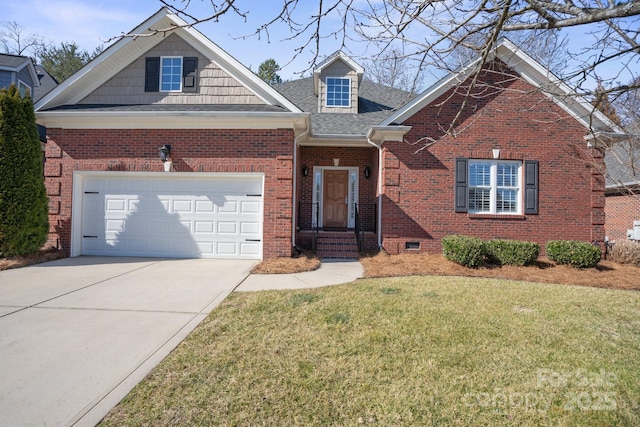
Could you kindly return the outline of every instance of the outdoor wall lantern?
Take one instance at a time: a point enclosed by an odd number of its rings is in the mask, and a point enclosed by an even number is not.
[[[164,144],[159,150],[159,154],[160,158],[163,163],[168,161],[170,156],[171,149],[171,145],[167,144]]]
[[[309,169],[305,164],[302,168],[301,173],[302,171],[303,176],[308,176],[309,170]]]
[[[369,179],[371,175],[371,170],[369,166],[366,166],[364,169],[364,174],[365,178]]]

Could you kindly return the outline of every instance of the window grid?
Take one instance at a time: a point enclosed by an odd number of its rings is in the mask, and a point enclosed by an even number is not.
[[[520,189],[520,170],[521,164],[517,162],[479,161],[469,161],[469,181],[468,196],[469,212],[474,213],[501,214],[520,214],[521,204],[519,199]]]
[[[326,105],[330,107],[350,107],[350,97],[351,81],[347,78],[327,78],[326,82],[327,86],[327,94]]]
[[[161,69],[160,90],[164,92],[181,91],[182,87],[182,57],[161,57]]]

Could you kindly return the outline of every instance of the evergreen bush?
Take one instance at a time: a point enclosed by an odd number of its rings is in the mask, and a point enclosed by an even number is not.
[[[29,96],[22,97],[14,84],[7,89],[0,90],[0,253],[4,256],[24,255],[36,252],[46,241],[48,233],[48,202],[43,175],[42,152],[35,120],[33,104]]]
[[[546,251],[548,258],[559,264],[563,264],[570,265],[577,268],[592,268],[596,266],[601,259],[601,252],[600,248],[588,242],[565,240],[555,240],[546,242]]]
[[[489,262],[498,265],[509,265],[524,266],[529,265],[536,261],[539,255],[540,249],[540,245],[536,243],[523,241],[499,239],[485,241],[485,251]]]
[[[448,259],[461,265],[469,267],[475,267],[481,265],[484,261],[485,252],[483,243],[481,239],[475,237],[460,235],[449,235],[442,238],[443,255]]]

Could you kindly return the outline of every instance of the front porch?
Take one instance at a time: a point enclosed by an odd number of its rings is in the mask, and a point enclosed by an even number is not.
[[[324,141],[322,146],[298,146],[298,158],[299,172],[297,179],[296,243],[298,247],[312,251],[324,257],[357,258],[359,253],[377,250],[378,199],[377,194],[378,172],[378,149],[361,140],[349,142],[353,146],[336,146]]]

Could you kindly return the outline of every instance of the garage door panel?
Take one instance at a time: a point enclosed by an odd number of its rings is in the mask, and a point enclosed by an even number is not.
[[[249,176],[244,175],[217,177],[207,176],[199,177],[163,176],[141,173],[136,175],[114,176],[86,176],[83,181],[82,220],[82,234],[89,237],[82,239],[81,254],[94,255],[228,258],[241,258],[260,259],[262,255],[262,177],[257,175]]]

